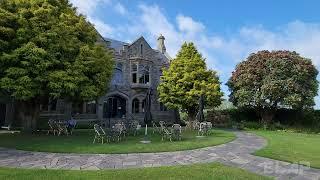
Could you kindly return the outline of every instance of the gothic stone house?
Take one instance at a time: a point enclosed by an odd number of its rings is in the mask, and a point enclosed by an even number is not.
[[[154,121],[162,120],[167,121],[174,121],[178,118],[173,110],[167,110],[165,106],[158,101],[158,95],[156,91],[158,85],[162,74],[162,68],[168,67],[170,62],[170,58],[166,51],[164,42],[165,38],[161,35],[158,39],[158,49],[152,49],[143,37],[138,38],[137,40],[130,44],[106,38],[102,38],[102,42],[107,46],[112,48],[114,55],[115,63],[115,67],[112,79],[107,93],[96,101],[76,103],[68,103],[61,100],[48,100],[43,102],[40,108],[41,112],[40,118],[46,119],[50,116],[62,116],[69,119],[71,112],[79,114],[76,118],[83,120],[101,120],[107,123],[116,121],[120,119],[128,121],[135,119],[143,123],[145,98],[148,89],[152,88],[152,99],[151,110]],[[14,124],[18,125],[19,123],[12,121],[14,119],[14,103],[7,100],[0,103],[0,121],[1,125],[6,124]]]

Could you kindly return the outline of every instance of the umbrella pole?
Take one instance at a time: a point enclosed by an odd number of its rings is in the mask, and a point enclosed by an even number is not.
[[[152,118],[150,110],[151,102],[151,93],[150,88],[148,92],[147,92],[145,104],[145,115],[144,119],[145,125],[145,134],[143,140],[140,142],[145,144],[147,143],[151,143],[151,142],[148,137],[147,131],[148,127],[148,122],[150,122]]]
[[[143,140],[141,141],[140,142],[144,144],[148,144],[151,143],[151,140],[148,138],[147,131],[148,128],[146,127],[148,127],[146,123],[145,130],[145,134]]]
[[[147,135],[147,125],[146,123],[145,132],[145,138]]]

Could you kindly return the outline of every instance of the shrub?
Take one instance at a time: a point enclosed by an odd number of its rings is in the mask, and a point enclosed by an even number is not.
[[[248,129],[253,129],[257,130],[258,129],[262,129],[263,127],[264,126],[260,123],[251,121],[248,121],[244,122],[244,127]]]

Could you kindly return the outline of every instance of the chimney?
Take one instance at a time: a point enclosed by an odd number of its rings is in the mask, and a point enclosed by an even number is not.
[[[161,33],[157,40],[158,42],[158,49],[161,53],[165,53],[166,52],[166,48],[164,42],[165,38]]]
[[[128,44],[124,44],[123,47],[123,49],[122,50],[126,52],[128,49]]]

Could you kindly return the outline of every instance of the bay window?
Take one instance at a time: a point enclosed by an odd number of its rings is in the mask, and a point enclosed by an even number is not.
[[[150,67],[151,66],[142,64],[134,63],[132,64],[131,65],[131,71],[132,79],[132,83],[147,84],[151,83],[150,82]]]

